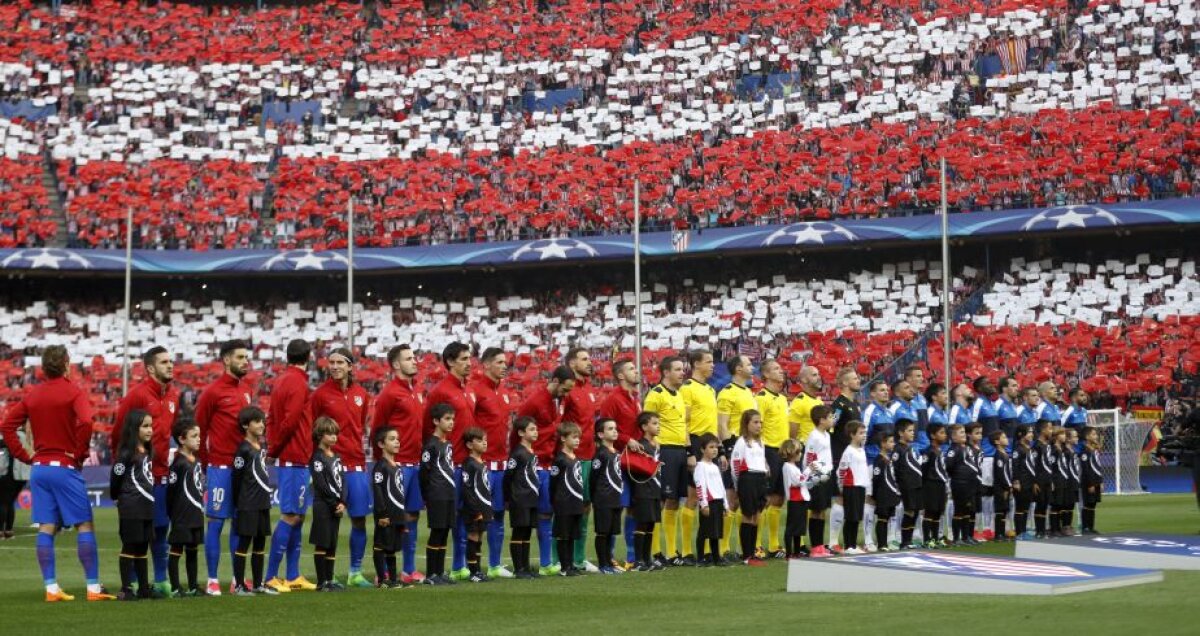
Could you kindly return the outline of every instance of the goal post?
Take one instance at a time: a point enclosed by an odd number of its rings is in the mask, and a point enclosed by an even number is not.
[[[1104,494],[1115,494],[1120,495],[1144,493],[1140,481],[1140,456],[1146,440],[1154,423],[1136,420],[1117,409],[1088,411],[1088,425],[1097,429],[1099,433],[1100,448],[1099,459],[1104,479],[1103,490]]]

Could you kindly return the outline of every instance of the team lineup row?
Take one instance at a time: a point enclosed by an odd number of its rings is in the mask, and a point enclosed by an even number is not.
[[[307,382],[312,346],[298,339],[287,345],[288,369],[276,379],[267,414],[250,405],[248,346],[239,340],[223,344],[220,354],[225,372],[200,394],[193,420],[177,418],[171,354],[158,346],[143,355],[147,378],[132,388],[118,408],[111,492],[120,513],[122,598],[220,593],[218,573],[224,523],[231,519],[230,545],[236,594],[342,589],[332,573],[341,518],[350,518],[350,586],[372,587],[362,570],[367,543],[367,516],[374,515],[375,585],[442,584],[463,580],[656,570],[668,565],[762,565],[766,556],[783,558],[857,551],[858,523],[866,522],[866,550],[910,547],[914,541],[939,548],[943,513],[955,541],[974,542],[977,511],[1002,540],[1009,510],[1019,533],[1033,501],[1039,534],[1066,532],[1082,487],[1084,528],[1092,531],[1100,487],[1092,434],[1083,452],[1053,428],[1077,429],[1086,423],[1086,393],[1076,389],[1060,412],[1053,384],[1023,391],[1010,379],[925,387],[921,368],[910,368],[896,384],[872,383],[865,406],[855,403],[861,382],[852,368],[838,372],[839,394],[829,408],[821,402],[821,375],[811,366],[800,370],[801,394],[789,402],[782,367],[771,359],[759,363],[762,390],[751,391],[753,363],[743,356],[727,361],[733,381],[718,393],[708,383],[715,361],[707,350],[663,359],[658,382],[642,398],[637,368],[628,360],[614,363],[616,386],[602,400],[590,382],[593,366],[585,349],[571,349],[562,365],[518,401],[502,389],[508,360],[503,349],[485,349],[479,357],[483,373],[473,379],[470,346],[453,342],[441,353],[447,375],[425,395],[416,385],[417,363],[411,347],[397,345],[386,356],[394,377],[373,401],[353,379],[354,353],[341,347],[327,355],[328,379],[313,391]],[[90,599],[113,598],[100,584],[90,508],[78,468],[86,454],[92,416],[85,395],[67,379],[70,363],[65,348],[51,345],[43,353],[44,382],[31,388],[6,414],[2,431],[16,459],[33,464],[30,485],[47,601],[70,600],[56,580],[53,546],[58,528],[75,525]],[[299,573],[302,526],[308,516],[318,582],[312,584]],[[426,575],[415,568],[419,511],[427,510]],[[197,579],[199,545],[204,544],[209,579],[203,592]],[[513,572],[501,563],[507,511]],[[587,527],[592,526],[598,567],[585,559]],[[615,538],[624,533],[627,551],[624,563],[614,559]],[[530,538],[537,531],[540,568],[530,566]],[[16,431],[27,426],[34,452],[22,448]],[[454,543],[451,573],[443,566],[451,533]],[[275,494],[281,517],[272,529],[269,512]],[[149,582],[147,554],[154,556],[154,585]],[[277,487],[271,487],[267,463],[274,462]],[[187,564],[187,587],[179,578],[179,561]],[[736,525],[740,556],[731,545]],[[488,566],[480,560],[485,536]],[[827,548],[825,519],[833,526]],[[253,577],[244,576],[248,555]]]

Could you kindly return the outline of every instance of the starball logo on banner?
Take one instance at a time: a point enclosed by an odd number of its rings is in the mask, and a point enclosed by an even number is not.
[[[356,271],[385,271],[417,268],[491,266],[519,263],[572,262],[633,259],[635,247],[631,234],[601,236],[545,238],[536,240],[355,249],[352,259],[346,250],[316,250],[309,248],[282,250],[132,250],[132,270],[139,273],[196,274],[215,272],[301,273],[346,271],[352,264]],[[941,215],[801,222],[785,225],[702,228],[679,231],[648,232],[641,235],[641,254],[646,257],[713,254],[734,250],[813,249],[880,242],[931,242],[941,240]],[[1200,197],[1108,205],[1068,205],[1049,208],[950,214],[947,220],[949,236],[956,239],[997,237],[1058,232],[1112,232],[1113,228],[1200,223]],[[124,271],[126,258],[124,249],[80,250],[53,248],[0,249],[0,269],[38,271]]]

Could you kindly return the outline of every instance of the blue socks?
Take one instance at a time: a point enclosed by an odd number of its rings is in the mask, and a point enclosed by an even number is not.
[[[291,581],[300,577],[301,544],[303,537],[303,518],[292,530],[289,536],[289,541],[287,547],[287,580]]]
[[[361,528],[353,527],[351,528],[349,544],[350,550],[350,562],[349,569],[351,573],[356,573],[361,571],[363,558],[367,542],[367,532],[365,526]]]
[[[155,583],[159,583],[166,582],[168,578],[167,571],[169,553],[168,539],[169,525],[167,526],[159,526],[154,528],[154,538],[151,545],[154,573],[154,579]]]
[[[461,515],[457,515],[456,523],[454,528],[453,537],[452,572],[466,568],[466,532],[465,521]]]
[[[54,547],[55,541],[54,535],[38,532],[36,540],[37,559],[40,567],[45,585],[51,585],[56,583],[56,559]],[[82,550],[80,553],[82,561]]]
[[[95,535],[93,531],[80,531],[77,537],[77,550],[79,559],[83,567],[86,580],[89,585],[99,584],[99,569],[97,545]]]
[[[637,523],[632,514],[626,514],[624,518],[624,537],[627,549],[627,554],[626,563],[632,563],[636,561],[635,548],[635,532]]]
[[[404,574],[411,574],[416,571],[416,557],[418,526],[418,521],[414,520],[406,522],[407,532],[404,540],[403,549],[403,570]]]
[[[547,567],[552,564],[553,547],[552,532],[552,519],[539,517],[537,529],[537,535],[539,547],[540,566]]]
[[[220,558],[220,539],[224,524],[224,519],[209,519],[206,530],[204,549],[208,574],[209,579],[218,579],[218,569]]]
[[[488,553],[489,567],[497,567],[501,565],[501,558],[504,547],[504,539],[505,535],[504,522],[504,513],[501,509],[500,511],[493,511],[493,518],[490,522],[487,531]]]
[[[279,520],[271,537],[265,581],[269,581],[277,578],[280,565],[290,545],[293,527],[283,520]]]

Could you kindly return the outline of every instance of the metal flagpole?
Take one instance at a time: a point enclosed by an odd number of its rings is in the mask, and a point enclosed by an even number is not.
[[[633,230],[634,250],[635,336],[635,364],[640,379],[642,375],[643,365],[642,354],[642,323],[641,300],[641,269],[640,262],[641,254],[640,231],[640,180],[634,179],[634,225]]]
[[[354,351],[354,290],[354,241],[355,237],[354,222],[354,207],[352,197],[348,202],[348,227],[347,268],[348,275],[347,284],[347,299],[348,303],[347,314],[347,337],[349,350]]]
[[[122,396],[127,395],[130,373],[129,351],[131,323],[131,273],[132,251],[132,224],[133,214],[132,207],[128,207],[126,222],[126,245],[124,299],[123,361],[122,368]]]
[[[943,156],[940,161],[941,197],[942,266],[943,290],[943,341],[944,363],[944,383],[951,390],[952,352],[951,332],[953,319],[951,301],[952,284],[948,235],[948,217],[946,183],[946,163]]]

